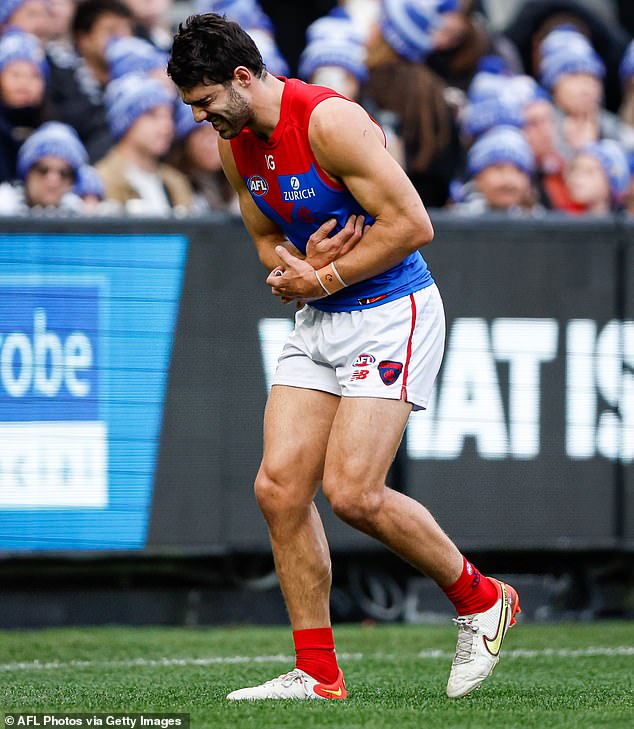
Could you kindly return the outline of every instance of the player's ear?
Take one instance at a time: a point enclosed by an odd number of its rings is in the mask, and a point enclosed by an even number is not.
[[[243,66],[237,66],[234,70],[233,78],[238,82],[240,86],[244,87],[248,87],[251,83],[253,78],[251,71],[247,68]]]

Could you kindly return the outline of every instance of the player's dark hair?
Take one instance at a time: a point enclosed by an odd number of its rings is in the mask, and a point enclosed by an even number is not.
[[[236,67],[243,66],[253,72],[256,77],[261,77],[265,72],[262,57],[254,41],[238,24],[216,14],[191,15],[185,22],[180,24],[174,40],[167,69],[168,74],[179,88],[190,89],[200,84],[227,84],[232,78]]]
[[[105,15],[113,15],[133,21],[135,16],[127,6],[120,0],[84,0],[78,3],[71,25],[73,37],[80,33],[90,33],[98,20]]]

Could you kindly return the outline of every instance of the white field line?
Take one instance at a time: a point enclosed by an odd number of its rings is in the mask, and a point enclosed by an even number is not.
[[[112,661],[79,660],[46,662],[37,660],[28,662],[17,662],[0,664],[0,673],[24,671],[83,669],[104,668],[153,668],[220,665],[257,663],[274,664],[288,664],[294,661],[293,656],[278,654],[257,656],[224,656],[172,658],[165,657],[154,659],[136,658]],[[625,646],[605,647],[598,646],[581,649],[544,649],[536,650],[518,649],[503,651],[504,657],[514,659],[599,657],[634,656],[634,646]],[[366,660],[394,661],[403,659],[407,654],[365,653],[338,653],[338,658],[343,662]],[[452,660],[454,653],[442,650],[428,650],[417,653],[416,658],[431,660],[435,659]]]

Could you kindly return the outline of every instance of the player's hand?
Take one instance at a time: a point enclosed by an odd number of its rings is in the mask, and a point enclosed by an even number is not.
[[[343,228],[330,238],[329,236],[338,223],[334,218],[327,221],[317,230],[312,234],[308,240],[306,248],[306,261],[317,270],[338,259],[357,245],[361,239],[365,231],[370,226],[364,226],[365,219],[363,215],[351,215]]]
[[[281,297],[284,303],[295,301],[303,302],[321,298],[326,294],[317,279],[314,268],[304,260],[298,259],[290,253],[282,246],[276,246],[275,252],[282,261],[282,265],[273,269],[265,281],[271,288],[273,295]]]

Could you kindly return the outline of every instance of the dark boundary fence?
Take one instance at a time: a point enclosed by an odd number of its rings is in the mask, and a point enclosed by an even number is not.
[[[634,543],[634,224],[617,219],[602,221],[555,219],[528,222],[494,218],[461,220],[435,214],[436,240],[423,251],[445,300],[448,329],[446,357],[429,412],[413,416],[389,482],[425,503],[462,548],[473,551],[570,550],[631,551]],[[81,265],[99,274],[110,318],[101,318],[95,342],[107,342],[108,360],[99,375],[99,407],[108,426],[106,484],[108,508],[74,507],[73,522],[64,522],[64,509],[16,503],[7,508],[1,497],[9,476],[0,472],[0,548],[6,557],[36,550],[40,557],[77,554],[224,555],[269,552],[268,537],[251,492],[261,450],[262,415],[273,357],[293,314],[270,295],[252,246],[239,220],[211,218],[179,220],[3,219],[0,229],[0,267],[15,277],[74,276]],[[320,500],[332,549],[349,552],[376,550],[375,543],[338,522]],[[28,418],[5,391],[0,398],[0,425],[39,420],[39,398],[30,398]],[[59,398],[59,418],[49,398],[46,422],[68,419],[68,399]],[[37,532],[45,521],[48,537],[20,549],[20,534]],[[146,338],[142,349],[128,362],[140,330]],[[10,332],[10,309],[5,306],[0,334]],[[127,320],[137,306],[145,326]],[[22,259],[14,253],[28,239]],[[169,357],[151,359],[162,347]],[[105,254],[121,243],[118,256]],[[170,320],[169,303],[177,305]]]

